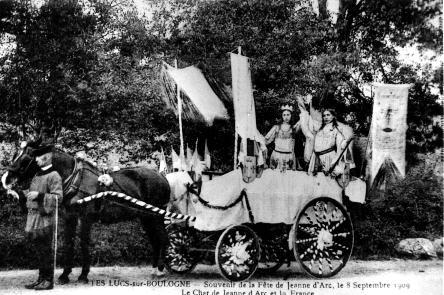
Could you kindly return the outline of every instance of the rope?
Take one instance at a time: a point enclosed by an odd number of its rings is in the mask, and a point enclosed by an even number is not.
[[[242,189],[241,196],[245,197],[245,201],[247,209],[249,214],[250,222],[253,223],[254,223],[254,216],[252,212],[250,204],[246,193],[244,189],[243,191]]]
[[[178,213],[169,212],[163,209],[153,206],[142,201],[127,195],[126,194],[113,191],[105,191],[85,198],[77,201],[77,204],[80,204],[92,201],[92,200],[108,196],[112,196],[120,198],[130,202],[138,206],[142,207],[151,211],[157,214],[162,215],[169,218],[187,221],[195,221],[196,217],[185,215]]]
[[[195,194],[197,197],[200,203],[206,207],[213,209],[220,210],[225,210],[235,206],[236,205],[240,202],[241,202],[244,197],[246,197],[246,195],[243,190],[238,198],[233,202],[230,204],[225,206],[221,206],[213,205],[209,204],[209,202],[201,198],[199,195]]]

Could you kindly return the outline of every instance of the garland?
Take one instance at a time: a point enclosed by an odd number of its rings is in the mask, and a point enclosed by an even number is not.
[[[135,198],[129,196],[123,193],[112,191],[105,191],[85,198],[77,201],[77,204],[80,204],[92,201],[92,200],[108,196],[112,196],[120,198],[130,202],[138,206],[142,207],[151,211],[157,214],[162,215],[169,218],[187,221],[195,221],[196,217],[191,216],[178,213],[169,212],[165,210],[149,204]]]

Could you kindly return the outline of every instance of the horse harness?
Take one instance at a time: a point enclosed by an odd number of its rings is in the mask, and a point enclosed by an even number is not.
[[[87,195],[91,195],[95,192],[90,192],[85,190],[80,187],[85,178],[87,173],[92,174],[98,177],[99,175],[98,173],[86,165],[85,161],[81,158],[76,157],[74,167],[72,173],[68,177],[63,183],[63,191],[64,197],[72,197],[79,193]]]

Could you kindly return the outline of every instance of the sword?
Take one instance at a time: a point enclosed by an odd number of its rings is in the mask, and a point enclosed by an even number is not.
[[[344,153],[347,149],[352,140],[353,139],[349,139],[347,142],[346,146],[345,147],[342,151],[337,159],[328,171],[328,174],[331,174],[336,166],[338,164]]]

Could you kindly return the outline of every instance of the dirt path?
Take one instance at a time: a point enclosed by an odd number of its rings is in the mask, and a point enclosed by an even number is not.
[[[122,294],[126,295],[141,294],[213,295],[274,295],[373,294],[405,295],[410,294],[442,294],[443,288],[443,264],[441,260],[420,261],[412,260],[366,261],[353,260],[349,262],[343,270],[334,278],[317,280],[313,279],[302,273],[294,263],[290,268],[285,266],[272,275],[256,275],[243,285],[242,283],[231,283],[223,279],[219,274],[217,266],[198,265],[193,272],[182,275],[171,275],[161,278],[154,277],[151,266],[136,267],[100,267],[92,268],[90,275],[91,282],[87,285],[74,282],[64,286],[56,285],[54,290],[41,292],[55,294]],[[36,291],[23,289],[22,285],[34,279],[37,272],[33,270],[0,271],[0,294],[35,294]],[[75,269],[70,278],[74,281],[79,274],[80,269]],[[62,270],[57,270],[56,275],[60,274]]]

